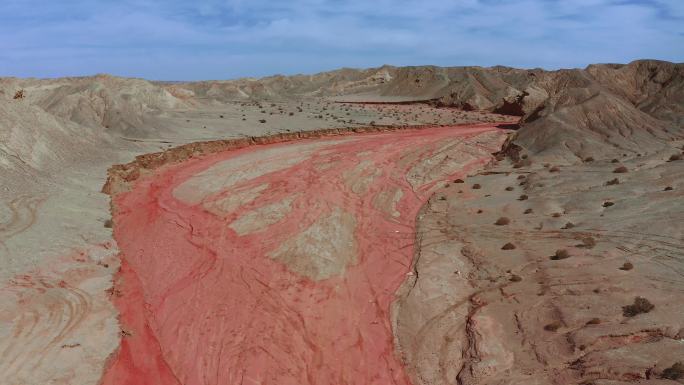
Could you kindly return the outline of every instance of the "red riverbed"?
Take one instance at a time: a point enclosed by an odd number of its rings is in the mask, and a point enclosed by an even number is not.
[[[115,237],[121,251],[121,270],[117,278],[113,298],[121,314],[122,336],[120,350],[111,358],[102,382],[106,385],[197,384],[358,385],[410,384],[395,350],[389,313],[395,292],[409,273],[413,251],[415,216],[436,186],[488,161],[505,134],[492,126],[480,125],[356,135],[258,146],[214,154],[163,168],[137,181],[132,190],[115,196]],[[322,218],[329,218],[337,210],[351,215],[352,244],[338,248],[334,232],[311,235],[311,242],[336,247],[328,258],[353,252],[353,260],[337,274],[311,278],[282,260],[271,257],[283,244],[308,230]],[[293,152],[267,160],[263,172],[226,175],[238,179],[227,188],[208,191],[200,203],[180,198],[173,191],[199,174],[223,163],[258,152],[292,146]],[[240,234],[228,225],[260,207],[289,199],[291,204],[280,219],[266,221],[259,230]],[[207,209],[207,202],[228,196],[235,190],[267,185],[254,200],[247,199],[223,215]],[[295,163],[287,163],[303,144],[320,144]],[[365,166],[353,177],[348,176],[362,161]],[[395,200],[380,199],[393,190]]]

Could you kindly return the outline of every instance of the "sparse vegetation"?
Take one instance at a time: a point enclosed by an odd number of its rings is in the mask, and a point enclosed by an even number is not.
[[[674,188],[670,186],[666,186],[668,187],[665,187],[663,191],[672,191],[673,189]]]
[[[108,219],[104,221],[104,227],[107,228],[112,228],[113,226],[113,221],[112,219]]]
[[[590,249],[594,247],[595,247],[596,243],[595,239],[593,237],[589,236],[585,237],[584,236],[581,240],[582,244],[577,246],[577,247],[581,247]]]
[[[25,98],[25,91],[22,89],[21,89],[17,91],[16,92],[13,98],[14,99],[16,100]]]
[[[513,191],[514,189],[513,187],[509,186],[504,189],[507,191]]]
[[[510,223],[510,219],[506,217],[499,217],[495,223],[495,225],[500,225],[498,226],[507,225]]]
[[[674,154],[672,155],[671,155],[668,161],[672,162],[673,161],[677,161],[682,160],[682,155],[680,154]]]
[[[533,209],[531,208],[529,208],[525,210],[524,213],[524,214],[528,214],[533,213]]]
[[[619,179],[617,178],[615,178],[611,180],[606,182],[606,186],[617,185],[620,183]]]
[[[627,173],[629,170],[624,166],[619,166],[612,171],[615,173]]]
[[[563,325],[559,322],[561,321],[555,321],[553,322],[548,324],[544,326],[544,330],[552,332],[558,331],[557,330]]]
[[[620,268],[620,270],[628,271],[633,269],[634,268],[633,264],[629,262],[625,262]]]
[[[518,200],[523,201],[528,199],[528,195],[524,194],[523,194],[519,196]]]
[[[610,207],[614,205],[614,203],[610,201],[607,201],[603,203],[603,207]]]
[[[554,167],[549,168],[549,172],[559,172],[560,170],[561,169],[557,166],[552,166]]]
[[[588,158],[587,156],[584,160],[584,162],[593,162],[594,160],[594,158],[590,156]]]
[[[516,248],[517,247],[513,244],[509,242],[505,244],[504,244],[501,249],[504,250],[512,250]]]
[[[575,226],[572,222],[568,222],[561,228],[564,229],[570,229],[575,227]]]
[[[518,282],[522,281],[522,277],[518,276],[520,275],[513,274],[510,278],[510,281],[513,282]]]
[[[675,380],[675,381],[684,378],[684,363],[680,362],[675,362],[671,367],[667,368],[662,372],[661,377],[662,379]]]
[[[633,304],[629,305],[623,306],[623,315],[626,317],[633,317],[637,315],[647,313],[651,311],[655,306],[649,301],[645,298],[641,297],[636,297]]]
[[[552,260],[560,260],[569,258],[570,256],[569,252],[565,249],[559,249],[549,258]]]

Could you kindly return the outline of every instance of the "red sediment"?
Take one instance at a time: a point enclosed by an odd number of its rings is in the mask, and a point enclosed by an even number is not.
[[[255,202],[248,202],[227,216],[214,215],[200,205],[191,205],[173,196],[173,190],[193,176],[222,161],[267,148],[298,145],[294,143],[256,146],[218,153],[157,169],[154,174],[138,178],[131,191],[114,196],[115,237],[121,250],[122,268],[115,287],[122,294],[114,299],[121,313],[122,343],[105,374],[102,384],[268,384],[289,385],[320,384],[410,384],[407,376],[394,352],[389,310],[395,292],[409,272],[413,251],[415,217],[437,180],[413,189],[406,175],[416,161],[405,161],[411,151],[426,149],[421,156],[426,157],[447,140],[468,138],[495,129],[492,125],[357,135],[348,140],[317,139],[309,142],[330,142],[293,166],[239,182],[229,189],[270,184]],[[318,281],[303,276],[267,256],[322,217],[331,213],[337,206],[355,217],[356,262],[347,267],[342,274]],[[291,210],[283,219],[261,231],[240,236],[229,227],[229,222],[254,208],[295,196]],[[344,182],[343,171],[353,169],[362,159],[371,159],[374,168],[382,172],[364,193],[356,194]],[[391,186],[404,191],[396,206],[400,218],[392,217],[373,206],[373,197]],[[498,142],[478,157],[471,157],[450,179],[488,161]],[[334,161],[334,168],[315,167]],[[206,202],[226,192],[204,198]]]

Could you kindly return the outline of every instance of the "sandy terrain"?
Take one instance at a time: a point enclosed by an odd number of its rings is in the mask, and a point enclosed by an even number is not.
[[[319,383],[334,373],[341,383],[481,384],[518,383],[672,383],[683,378],[682,327],[682,164],[684,64],[640,60],[626,65],[598,65],[562,71],[523,70],[501,67],[386,67],[364,70],[346,69],[313,75],[189,83],[165,83],[106,76],[46,80],[0,78],[0,374],[4,385],[131,383],[213,383],[232,375],[257,373],[295,383]],[[462,140],[464,134],[442,125],[512,122],[520,118],[520,128],[509,137],[497,162],[482,168],[503,138],[502,128]],[[231,266],[253,267],[270,280],[247,274],[253,292],[240,285]],[[378,250],[393,250],[395,238],[381,236],[376,229],[394,230],[409,247],[377,256]],[[244,305],[259,309],[264,318],[232,311]],[[411,133],[393,130],[415,125],[436,127]],[[102,188],[114,197],[114,222]],[[267,285],[284,297],[264,299]],[[281,358],[263,358],[261,347]],[[171,264],[164,257],[186,255]],[[240,292],[239,296],[224,295],[221,289]],[[182,223],[202,224],[189,230]],[[510,223],[494,224],[502,216]]]
[[[504,139],[506,133],[491,126],[438,128],[259,146],[215,154],[159,170],[136,181],[132,191],[117,195],[114,203],[116,236],[125,268],[120,275],[114,290],[124,293],[133,292],[145,299],[145,306],[131,304],[125,294],[117,301],[126,338],[105,379],[105,384],[155,383],[158,378],[176,378],[173,382],[159,383],[200,384],[241,383],[319,384],[334,378],[337,384],[409,384],[400,364],[394,355],[388,312],[394,291],[407,275],[413,253],[413,229],[416,213],[439,181],[458,176],[488,160]],[[236,191],[252,191],[254,196],[217,214],[206,210]],[[388,186],[394,186],[402,193],[384,206],[375,206],[376,198]],[[411,183],[408,175],[429,166],[431,175]],[[345,172],[361,165],[363,169],[353,175]],[[335,164],[321,170],[321,164]]]

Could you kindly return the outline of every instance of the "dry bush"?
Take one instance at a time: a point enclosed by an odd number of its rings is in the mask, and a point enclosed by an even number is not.
[[[615,178],[611,180],[606,182],[606,186],[617,185],[620,183],[619,179],[617,178]]]
[[[680,154],[673,154],[675,155],[671,155],[668,161],[675,161],[682,160],[682,155]]]
[[[560,260],[569,258],[570,256],[569,252],[565,249],[560,249],[556,250],[555,254],[550,257],[551,260]]]
[[[558,218],[562,216],[562,213],[556,212],[557,213],[553,213],[551,216],[554,218]]]
[[[619,160],[617,159],[613,159],[612,158],[611,163],[619,163]]]
[[[519,175],[517,178],[519,180],[524,179],[527,177],[524,175]]]
[[[582,244],[577,246],[578,247],[588,248],[590,249],[594,247],[595,247],[596,243],[595,239],[593,237],[589,236],[588,236],[581,239]]]
[[[610,207],[614,205],[614,203],[610,201],[607,201],[603,203],[603,207]]]
[[[528,195],[524,194],[523,194],[519,196],[518,200],[523,201],[528,199],[529,198]]]
[[[623,315],[626,317],[633,317],[637,315],[647,313],[651,311],[655,306],[651,303],[646,298],[640,297],[635,297],[633,304],[629,305],[623,306]]]
[[[625,262],[620,268],[620,270],[628,271],[633,269],[634,268],[633,264],[629,262]]]
[[[509,186],[504,189],[507,191],[513,191],[514,189],[513,187]]]
[[[476,185],[475,183],[472,187],[472,189],[480,189],[481,187],[481,185],[476,183]]]
[[[544,330],[554,332],[558,330],[562,325],[560,322],[561,321],[555,321],[551,323],[544,326]]]
[[[510,278],[510,281],[513,282],[518,282],[522,281],[522,277],[518,276],[520,275],[513,274]]]
[[[107,228],[112,228],[113,226],[113,221],[112,219],[108,219],[104,221],[104,227]]]
[[[13,98],[13,99],[17,100],[18,99],[23,99],[25,96],[25,91],[22,89],[21,89],[17,91],[16,92]]]
[[[564,229],[570,229],[575,227],[575,226],[572,222],[568,222],[561,228]]]
[[[585,162],[593,162],[594,160],[594,158],[590,156],[590,157],[585,158],[584,161]]]
[[[495,223],[495,225],[507,225],[510,223],[510,219],[506,217],[500,217]]]
[[[529,208],[525,210],[524,213],[524,214],[528,214],[533,213],[533,209],[531,208]]]
[[[512,250],[516,248],[517,247],[513,244],[509,242],[504,245],[503,245],[501,249],[504,250]]]
[[[260,119],[259,122],[263,124],[264,123],[266,123],[266,120],[264,119]]]
[[[629,171],[626,166],[621,166],[616,168],[612,171],[615,173],[627,173]]]
[[[561,169],[557,166],[554,166],[550,168],[549,171],[550,172],[559,172],[560,170]]]
[[[675,362],[671,367],[667,368],[662,372],[661,377],[662,379],[677,380],[684,378],[684,363],[680,362]]]
[[[464,180],[459,178],[460,179],[456,179],[455,178],[454,183],[464,183]]]
[[[663,191],[672,191],[673,189],[674,188],[670,186],[666,186],[668,187],[665,187]]]

